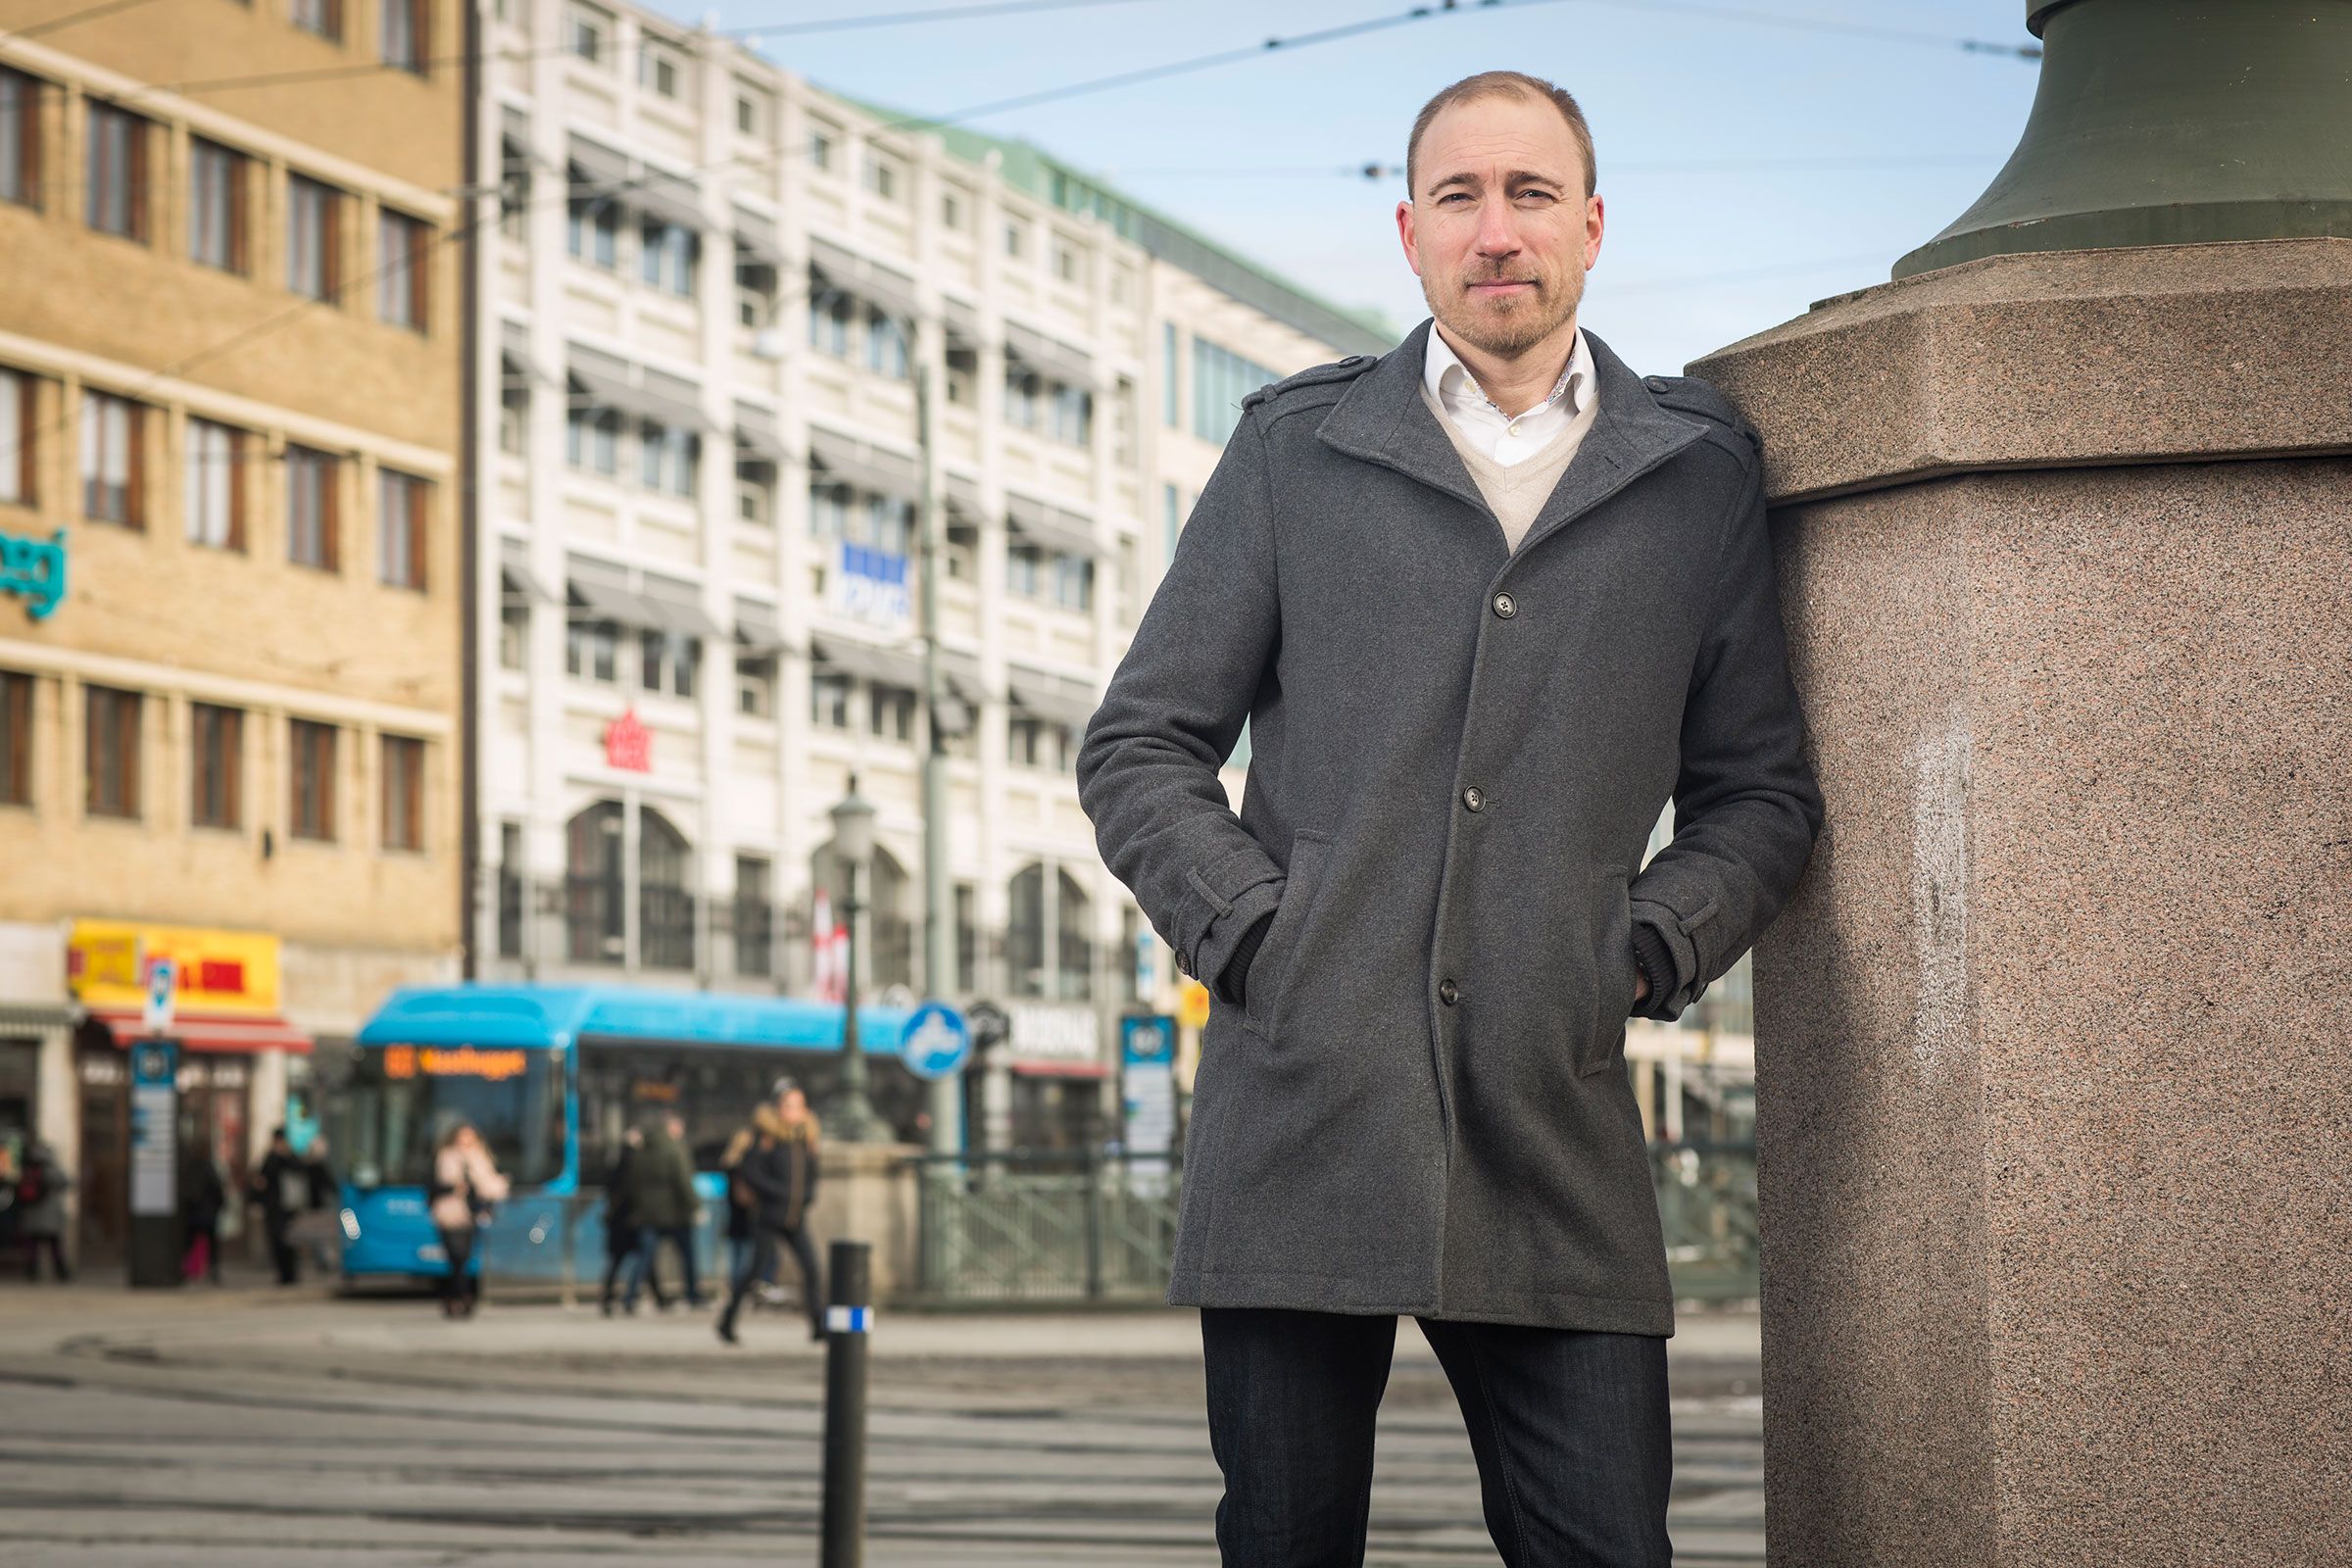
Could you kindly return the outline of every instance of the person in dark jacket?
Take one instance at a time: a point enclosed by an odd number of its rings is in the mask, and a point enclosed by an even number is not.
[[[734,1327],[743,1302],[756,1283],[774,1270],[779,1248],[790,1249],[802,1272],[804,1299],[813,1341],[825,1339],[825,1301],[820,1268],[807,1230],[807,1220],[817,1192],[820,1167],[820,1128],[800,1087],[789,1079],[778,1082],[773,1100],[755,1111],[754,1138],[730,1178],[749,1195],[754,1244],[749,1257],[738,1261],[725,1308],[715,1328],[719,1338],[730,1344],[739,1343]]]
[[[620,1149],[605,1180],[604,1241],[607,1259],[600,1298],[600,1312],[609,1317],[612,1313],[617,1283],[622,1269],[637,1252],[640,1235],[632,1204],[633,1198],[630,1173],[643,1142],[643,1133],[635,1127],[624,1132]],[[657,1300],[662,1298],[658,1278],[653,1287]]]
[[[15,1196],[20,1231],[26,1243],[26,1280],[37,1283],[40,1257],[45,1250],[50,1259],[55,1280],[63,1284],[73,1278],[64,1250],[65,1195],[75,1184],[47,1144],[36,1141],[27,1148],[23,1168],[17,1178]]]
[[[287,1130],[281,1126],[273,1131],[268,1154],[253,1175],[248,1194],[250,1200],[262,1208],[266,1236],[280,1286],[296,1284],[299,1276],[299,1251],[290,1234],[295,1218],[313,1206],[314,1177],[310,1166],[293,1152]]]
[[[203,1274],[216,1286],[221,1283],[220,1221],[228,1201],[226,1187],[219,1166],[209,1151],[197,1143],[188,1146],[179,1174],[179,1191],[184,1240],[182,1277],[191,1281]]]
[[[690,1156],[679,1137],[683,1122],[672,1114],[650,1126],[630,1170],[631,1206],[640,1237],[623,1303],[624,1310],[633,1312],[640,1288],[651,1279],[657,1310],[669,1309],[655,1273],[660,1245],[667,1241],[679,1253],[685,1299],[689,1305],[701,1305],[705,1299],[699,1288],[693,1245],[693,1225],[698,1203]]]
[[[1229,1565],[1361,1562],[1376,1419],[1399,1314],[1415,1315],[1457,1392],[1482,1476],[1489,1528],[1505,1564],[1664,1565],[1671,1460],[1665,1350],[1675,1304],[1641,1116],[1623,1055],[1629,1015],[1671,1021],[1756,942],[1796,886],[1823,819],[1786,647],[1754,428],[1703,382],[1636,373],[1577,318],[1604,227],[1589,125],[1567,92],[1520,72],[1486,72],[1439,92],[1414,120],[1396,231],[1433,315],[1388,354],[1307,368],[1250,396],[1079,749],[1074,772],[1102,856],[1189,973],[1211,990],[1187,1143],[1169,1299],[1200,1308],[1211,1447],[1226,1478],[1216,1533]],[[1252,756],[1238,813],[1218,776],[1247,723]],[[1644,854],[1669,802],[1672,841]]]

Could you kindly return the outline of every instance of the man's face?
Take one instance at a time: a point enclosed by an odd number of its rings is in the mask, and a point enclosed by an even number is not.
[[[1400,237],[1434,317],[1458,340],[1507,361],[1528,352],[1572,321],[1602,240],[1602,202],[1585,195],[1585,163],[1566,119],[1546,100],[1508,93],[1448,106],[1426,128],[1415,162],[1416,188],[1396,212]]]
[[[807,1115],[808,1104],[805,1092],[797,1088],[788,1091],[778,1098],[777,1103],[780,1114],[788,1121],[799,1121]]]

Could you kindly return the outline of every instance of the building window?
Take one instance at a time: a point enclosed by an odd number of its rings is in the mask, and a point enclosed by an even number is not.
[[[106,104],[93,102],[88,105],[86,221],[90,227],[144,243],[147,238],[148,122]]]
[[[1035,429],[1039,421],[1039,403],[1045,384],[1035,373],[1023,368],[1015,362],[1007,362],[1004,383],[1004,417],[1007,423],[1023,429]]]
[[[497,950],[500,957],[520,957],[523,950],[525,874],[526,860],[523,846],[523,829],[520,823],[510,821],[500,823],[500,855],[497,889],[498,905]]]
[[[809,160],[812,166],[821,171],[832,171],[834,167],[834,155],[839,133],[838,128],[825,122],[811,120],[808,144]]]
[[[1033,717],[1015,715],[1007,723],[1007,760],[1011,764],[1053,772],[1063,772],[1069,763],[1071,732],[1067,726]]]
[[[942,193],[940,212],[942,225],[952,231],[961,231],[964,225],[964,209],[962,197],[954,190]]]
[[[1040,590],[1041,568],[1049,555],[1031,544],[1014,541],[1007,544],[1005,592],[1019,597],[1036,598]]]
[[[640,56],[639,84],[657,96],[673,101],[679,97],[680,69],[676,57],[663,48],[651,44],[641,45]]]
[[[136,528],[143,527],[143,440],[146,422],[144,407],[125,399],[85,389],[82,401],[81,464],[84,515]]]
[[[510,585],[503,591],[500,612],[499,661],[502,668],[520,670],[526,666],[530,616],[530,606],[526,597]]]
[[[1057,240],[1053,247],[1053,265],[1055,275],[1061,281],[1074,283],[1080,281],[1081,270],[1080,257],[1075,247],[1067,242]]]
[[[33,682],[30,674],[0,670],[0,804],[30,806]]]
[[[1165,424],[1173,429],[1180,424],[1178,335],[1176,324],[1163,321],[1162,348],[1163,379],[1163,413]]]
[[[564,26],[564,47],[573,55],[591,64],[602,64],[610,32],[610,19],[603,13],[575,5],[567,12]]]
[[[1018,259],[1024,256],[1026,251],[1026,226],[1020,222],[1008,221],[1004,228],[1004,253],[1008,258]]]
[[[379,575],[384,584],[422,591],[427,583],[427,482],[421,478],[379,467]]]
[[[529,394],[527,387],[510,384],[501,388],[498,442],[500,451],[518,456],[523,452],[528,429]]]
[[[191,417],[187,424],[185,535],[189,543],[209,548],[240,551],[245,548],[245,460],[247,443],[245,432],[209,420]]]
[[[288,205],[287,286],[293,293],[315,300],[332,302],[339,283],[339,196],[335,189],[296,174],[288,179]]]
[[[736,657],[737,696],[737,711],[743,715],[760,718],[773,718],[775,710],[776,661],[772,656],[743,654]]]
[[[91,815],[137,817],[140,811],[140,754],[142,699],[138,693],[92,685],[85,688],[85,809]]]
[[[1082,612],[1091,611],[1096,564],[1092,559],[1058,553],[1054,558],[1054,603],[1063,609]]]
[[[0,200],[36,208],[40,205],[39,175],[40,168],[39,107],[43,82],[16,71],[0,69]]]
[[[246,160],[232,150],[196,138],[191,145],[191,180],[189,231],[191,259],[203,264],[242,275],[247,270],[246,218],[248,179]]]
[[[699,480],[700,437],[690,430],[648,422],[641,425],[639,438],[642,484],[650,490],[685,497],[694,496]]]
[[[906,330],[895,318],[878,312],[869,317],[866,335],[866,368],[873,372],[893,379],[904,380],[908,377],[909,357]]]
[[[609,684],[616,681],[617,627],[610,621],[587,618],[584,605],[575,594],[566,625],[565,656],[566,672],[572,676]]]
[[[735,877],[735,940],[736,973],[749,977],[766,977],[773,972],[773,922],[772,862],[763,857],[737,855]]]
[[[758,478],[740,474],[736,487],[738,519],[748,524],[764,527],[771,523],[773,508],[769,486]]]
[[[1201,439],[1221,444],[1229,438],[1239,419],[1242,401],[1250,392],[1280,378],[1276,372],[1199,337],[1195,337],[1193,361],[1194,434]]]
[[[869,733],[884,739],[909,743],[913,738],[917,696],[912,690],[876,683],[869,686]]]
[[[568,410],[566,428],[566,458],[571,466],[607,476],[613,476],[617,470],[617,444],[620,420],[618,414],[612,411],[582,407]]]
[[[851,681],[847,675],[819,670],[811,675],[811,720],[817,725],[838,730],[848,730],[851,726],[849,704]]]
[[[342,0],[291,0],[290,19],[295,25],[331,41],[339,41],[342,33]]]
[[[751,94],[739,92],[735,100],[735,120],[738,132],[748,136],[758,136],[765,122],[760,102]]]
[[[701,645],[700,639],[687,635],[648,630],[642,634],[640,650],[640,675],[643,688],[650,692],[692,698],[695,694]]]
[[[809,300],[809,341],[812,348],[833,358],[847,359],[850,351],[850,331],[858,313],[855,300],[845,293],[832,291],[823,293],[812,293]]]
[[[192,757],[191,817],[196,826],[232,829],[241,826],[242,710],[203,703],[191,704]]]
[[[285,451],[289,562],[328,571],[338,570],[338,463],[334,456],[290,444]]]
[[[328,724],[298,719],[290,720],[291,784],[290,832],[294,837],[318,841],[331,841],[334,837],[334,787],[336,728]]]
[[[645,283],[681,297],[692,297],[696,289],[700,239],[693,229],[670,222],[647,222],[641,226],[641,271]]]
[[[427,69],[429,0],[378,0],[381,20],[381,52],[384,64],[422,75]]]
[[[35,461],[34,378],[17,371],[0,369],[0,441],[9,442],[8,450],[0,450],[0,502],[24,506],[36,505],[34,478],[37,468]]]
[[[573,258],[607,270],[617,269],[617,237],[619,222],[617,204],[608,195],[590,194],[572,196],[567,205],[567,251]],[[598,184],[594,176],[576,165],[570,166],[570,181],[574,186]]]
[[[1049,431],[1055,439],[1084,448],[1092,443],[1093,395],[1087,389],[1054,383]]]
[[[377,291],[379,318],[386,322],[422,332],[426,329],[429,228],[425,222],[386,209],[379,212]]]
[[[869,152],[864,166],[863,178],[864,189],[883,201],[896,202],[902,181],[899,170],[895,161],[877,152]]]
[[[416,738],[382,735],[382,843],[385,850],[420,852],[424,847],[422,814],[424,741]]]

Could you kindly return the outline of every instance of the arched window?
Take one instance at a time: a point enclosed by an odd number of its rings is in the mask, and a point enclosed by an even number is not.
[[[623,807],[616,801],[599,801],[579,812],[567,823],[565,877],[566,954],[572,963],[618,964],[625,960],[622,840]]]
[[[1067,1002],[1092,1000],[1095,944],[1092,923],[1092,899],[1082,885],[1066,869],[1058,872],[1055,921],[1057,929],[1058,996]]]
[[[861,891],[868,908],[866,935],[869,946],[858,953],[861,987],[876,991],[895,984],[914,985],[916,930],[919,924],[910,876],[889,849],[875,845]],[[819,846],[810,856],[811,888],[827,891],[836,921],[846,921],[847,871],[829,843]]]
[[[657,810],[643,808],[640,813],[638,854],[640,963],[647,968],[691,969],[695,960],[695,917],[690,883],[690,849],[684,834]]]
[[[1010,882],[1005,943],[1008,992],[1017,997],[1042,997],[1047,994],[1045,883],[1043,863],[1032,863],[1016,873]]]

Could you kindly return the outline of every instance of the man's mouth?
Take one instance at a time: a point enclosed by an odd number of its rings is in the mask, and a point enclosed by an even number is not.
[[[1490,296],[1508,296],[1522,290],[1532,290],[1537,286],[1532,279],[1488,279],[1473,281],[1469,286],[1470,292]]]

